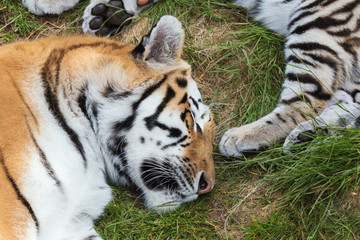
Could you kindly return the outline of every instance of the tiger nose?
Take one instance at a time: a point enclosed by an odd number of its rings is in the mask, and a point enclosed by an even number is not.
[[[206,175],[204,174],[206,173],[202,173],[200,177],[198,189],[197,194],[203,194],[207,193],[211,191],[213,187],[211,181],[207,179]]]

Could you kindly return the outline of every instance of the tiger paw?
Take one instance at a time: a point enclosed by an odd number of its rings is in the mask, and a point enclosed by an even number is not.
[[[244,157],[249,155],[253,155],[253,154],[268,148],[270,145],[271,141],[267,141],[265,137],[261,134],[257,134],[256,131],[251,131],[252,127],[247,125],[237,128],[233,128],[229,130],[223,135],[219,145],[219,149],[222,154],[230,156],[240,157]]]
[[[83,18],[84,20],[82,27],[84,32],[92,35],[109,36],[113,35],[117,32],[122,30],[125,27],[130,24],[135,13],[131,13],[127,11],[122,0],[116,1],[110,1],[106,0],[96,4],[94,1],[86,8]]]
[[[327,124],[322,122],[311,120],[308,121],[303,123],[302,123],[293,130],[288,136],[285,140],[284,144],[282,145],[285,147],[291,147],[292,145],[311,141],[317,136],[322,135],[328,135],[332,134],[331,130],[329,129]],[[289,149],[285,149],[285,153],[287,153]]]

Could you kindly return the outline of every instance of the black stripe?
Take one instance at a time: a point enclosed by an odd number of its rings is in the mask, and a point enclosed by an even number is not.
[[[84,167],[87,168],[87,161],[85,156],[84,149],[80,141],[78,136],[74,130],[68,125],[60,109],[59,104],[57,98],[52,92],[50,88],[49,84],[46,80],[42,80],[45,93],[45,98],[48,104],[49,108],[50,111],[58,122],[60,126],[68,135],[76,149],[78,150],[83,160]]]
[[[190,99],[197,109],[199,110],[199,106],[197,102],[190,96]]]
[[[291,44],[287,47],[289,48],[292,49],[297,49],[305,51],[323,50],[326,51],[331,54],[337,58],[338,58],[338,55],[334,50],[327,46],[316,42],[301,42],[303,43],[299,43]]]
[[[87,96],[88,94],[87,87],[86,87],[82,89],[81,92],[78,97],[77,101],[78,105],[80,108],[85,117],[86,117],[91,124],[92,124],[92,122],[89,113],[87,109]]]
[[[305,6],[300,8],[299,11],[305,10],[307,9],[311,9],[311,8],[319,6],[324,0],[317,0]]]
[[[324,64],[330,67],[335,72],[337,71],[338,67],[338,65],[336,61],[335,61],[331,58],[315,54],[309,53],[304,53],[304,55],[305,55],[312,58],[314,60],[322,64]]]
[[[188,128],[189,133],[192,129],[190,129],[189,123],[187,119],[186,118],[186,117],[189,113],[189,115],[192,121],[193,124],[194,122],[194,120],[190,110],[189,111],[186,107],[184,111],[184,112],[181,113],[180,117],[183,122],[185,122],[186,126],[187,130]]]
[[[299,74],[290,73],[286,74],[286,78],[290,81],[294,81],[307,84],[311,84],[318,85],[318,80],[314,77],[311,75],[306,73],[302,74]]]
[[[133,104],[132,109],[133,107],[133,112],[137,112],[136,111],[138,107],[141,103],[143,101],[148,97],[155,91],[164,83],[167,78],[167,75],[163,75],[165,76],[157,83],[146,90],[142,95],[138,101]]]
[[[64,192],[64,190],[62,184],[55,174],[55,172],[50,163],[47,159],[45,154],[41,148],[39,146],[30,127],[28,122],[25,123],[27,123],[27,127],[30,134],[32,140],[40,156],[40,161],[46,170],[46,171],[50,177],[54,180],[57,186],[60,190],[63,194]]]
[[[302,13],[298,16],[291,20],[291,21],[288,25],[288,30],[290,30],[290,29],[294,24],[300,20],[301,20],[306,17],[315,13],[311,12],[312,11],[306,11]]]
[[[158,122],[157,121],[155,125],[161,129],[164,130],[168,131],[169,133],[168,137],[177,138],[181,136],[182,132],[181,130],[177,128],[169,127],[166,125],[162,123]]]
[[[180,146],[183,148],[184,148],[190,145],[192,143],[188,142],[190,143],[181,144]]]
[[[56,68],[55,75],[55,86],[59,83],[60,71],[61,67],[61,63],[65,55],[65,50],[63,49],[59,49],[61,50],[57,50],[58,52]]]
[[[183,104],[187,102],[188,97],[187,93],[185,93],[182,99],[179,103],[179,104]]]
[[[105,88],[105,91],[101,94],[106,98],[117,100],[120,100],[128,97],[132,95],[132,91],[120,92],[113,87],[115,86],[109,85]]]
[[[341,47],[348,53],[351,54],[355,62],[356,62],[358,58],[357,51],[354,50],[354,45],[350,42],[343,42],[345,43],[341,43]],[[358,48],[357,44],[355,44],[355,47]]]
[[[114,123],[113,128],[112,126],[112,131],[116,134],[124,130],[130,130],[133,125],[133,123],[135,119],[135,112],[134,114],[126,118],[125,120]]]
[[[292,34],[301,34],[313,28],[324,29],[331,27],[343,25],[349,22],[353,15],[349,15],[346,19],[343,20],[337,19],[330,17],[319,17],[314,20],[303,25],[300,25],[295,28],[291,33]]]
[[[6,166],[5,161],[2,150],[0,148],[0,162],[6,174],[7,179],[8,179],[14,189],[15,193],[16,193],[18,198],[27,209],[31,216],[35,224],[37,231],[38,232],[39,232],[40,226],[39,227],[39,222],[30,204],[27,200],[22,194],[16,183],[10,174],[9,171]]]
[[[136,113],[138,108],[142,101],[143,101],[148,97],[155,91],[164,83],[167,78],[167,75],[164,75],[163,79],[154,85],[148,88],[142,95],[139,100],[135,102],[132,106],[132,115],[131,115],[124,120],[119,122],[116,122],[113,127],[113,132],[117,133],[116,134],[124,130],[129,130],[133,125],[133,123],[136,117]]]
[[[161,112],[163,111],[166,106],[170,101],[172,99],[175,97],[175,91],[169,86],[168,86],[165,97],[164,97],[162,101],[157,108],[154,114],[147,117],[144,120],[146,124],[145,124],[148,130],[152,130],[156,125],[157,121],[158,123],[158,118]]]
[[[290,99],[285,99],[281,100],[281,104],[290,105],[296,102],[304,102],[310,104],[310,106],[312,106],[312,102],[311,101],[307,96],[303,95],[299,96],[297,96]]]
[[[158,118],[160,114],[169,102],[169,101],[175,97],[175,93],[173,89],[169,86],[168,86],[166,94],[162,101],[157,108],[155,113],[152,115],[145,118],[144,117],[145,124],[148,130],[152,130],[155,126],[160,128],[160,129],[169,131],[169,133],[168,137],[180,137],[181,135],[181,130],[177,128],[168,127],[168,126],[158,121]]]
[[[338,0],[326,0],[325,2],[321,4],[322,7],[326,7],[326,6],[330,5],[335,2],[338,2]]]
[[[289,55],[291,56],[287,57],[286,62],[289,63],[290,61],[294,63],[301,64],[303,64],[307,66],[311,66],[311,67],[315,68],[315,65],[311,62],[308,61],[304,59],[301,59],[294,55]]]
[[[354,0],[354,1],[347,4],[342,7],[333,13],[333,14],[337,14],[346,13],[350,12],[360,4],[360,1],[356,0]]]
[[[170,144],[168,144],[162,147],[162,150],[164,150],[170,147],[176,146],[180,143],[187,140],[187,135],[184,135],[182,138],[175,142]]]
[[[333,36],[341,37],[345,37],[349,36],[354,32],[352,31],[348,28],[344,28],[339,31],[333,31],[327,30],[327,33]]]
[[[331,95],[325,92],[323,92],[323,89],[318,80],[313,76],[309,74],[298,74],[288,73],[286,76],[289,81],[297,81],[301,83],[310,84],[312,84],[316,86],[316,91],[312,92],[307,91],[303,92],[309,94],[312,96],[321,100],[330,100],[331,96]]]

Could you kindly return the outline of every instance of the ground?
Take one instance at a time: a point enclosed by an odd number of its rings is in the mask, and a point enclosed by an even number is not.
[[[128,29],[113,37],[121,41],[137,43],[162,14],[170,14],[177,16],[184,26],[186,34],[184,57],[193,66],[193,73],[201,89],[204,99],[210,106],[215,115],[217,126],[214,141],[215,149],[214,153],[217,175],[217,182],[213,191],[169,214],[159,215],[144,210],[141,201],[136,194],[123,189],[114,189],[114,198],[97,224],[95,229],[106,239],[360,239],[359,183],[360,179],[360,134],[358,129],[349,129],[332,136],[314,136],[314,141],[294,149],[292,154],[284,155],[280,145],[247,159],[226,158],[220,154],[216,148],[221,136],[228,128],[249,123],[271,111],[276,105],[281,89],[284,65],[282,52],[283,38],[265,29],[250,19],[244,9],[232,6],[227,0],[160,0],[160,2],[144,12]],[[81,34],[81,15],[88,1],[83,1],[74,9],[59,16],[36,17],[23,8],[20,0],[3,0],[0,4],[0,44],[23,39],[33,39],[55,35]]]

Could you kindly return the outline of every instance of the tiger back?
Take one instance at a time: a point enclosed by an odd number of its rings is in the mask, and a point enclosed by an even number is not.
[[[186,202],[196,199],[198,195],[211,191],[215,183],[215,176],[212,155],[212,138],[214,134],[214,122],[208,107],[203,102],[197,86],[191,75],[191,67],[181,57],[184,38],[184,33],[178,20],[171,16],[163,16],[152,30],[137,47],[107,39],[86,36],[68,37],[55,37],[29,42],[21,42],[4,45],[0,47],[0,215],[0,239],[101,239],[93,228],[93,223],[100,215],[111,198],[111,190],[107,181],[115,185],[130,186],[141,191],[147,208],[159,211],[171,210]]]

